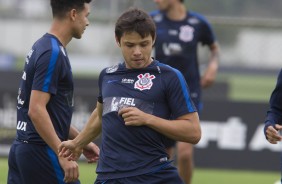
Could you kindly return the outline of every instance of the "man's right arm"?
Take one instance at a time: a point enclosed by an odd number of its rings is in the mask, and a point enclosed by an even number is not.
[[[72,140],[62,142],[59,147],[59,154],[60,156],[69,157],[70,160],[77,160],[80,156],[82,152],[83,147],[84,147],[100,135],[101,131],[102,119],[102,113],[103,107],[101,103],[97,102],[96,108],[95,108],[90,117],[86,125],[76,138]]]

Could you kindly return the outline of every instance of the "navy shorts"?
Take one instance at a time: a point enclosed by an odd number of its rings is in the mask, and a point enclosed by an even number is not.
[[[115,179],[101,180],[97,179],[94,184],[184,184],[180,177],[179,176],[176,168],[172,166],[170,166],[168,167],[153,173],[146,174],[130,177]]]
[[[8,161],[9,168],[8,175],[8,179],[7,183],[10,184],[66,184],[63,180],[64,176],[64,172],[60,166],[58,159],[56,155],[51,148],[47,146],[31,144],[18,141],[14,141],[14,142],[10,149]],[[70,184],[80,184],[80,182],[78,181]]]

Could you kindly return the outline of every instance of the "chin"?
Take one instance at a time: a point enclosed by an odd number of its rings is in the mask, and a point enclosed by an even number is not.
[[[76,36],[73,38],[80,39],[83,37],[81,36]]]
[[[72,36],[77,39],[81,39],[82,38],[82,34],[76,34]]]

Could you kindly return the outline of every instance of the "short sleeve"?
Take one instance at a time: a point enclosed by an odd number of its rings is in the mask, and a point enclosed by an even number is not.
[[[106,69],[102,70],[99,76],[98,81],[99,91],[98,95],[97,100],[99,103],[103,103],[102,87],[103,79],[103,78],[105,74],[105,70]]]
[[[211,25],[210,24],[205,17],[201,17],[201,36],[200,40],[203,45],[209,45],[213,44],[216,40],[214,32]]]
[[[172,68],[173,72],[171,72],[167,85],[167,97],[170,108],[171,109],[173,118],[176,118],[183,115],[197,111],[191,98],[189,88],[181,72],[176,69]]]
[[[61,58],[60,51],[57,41],[55,39],[51,39],[52,45],[52,49],[49,50],[40,55],[36,60],[35,65],[35,71],[32,89],[35,90],[39,90],[45,92],[51,93],[52,94],[56,94],[58,85],[59,78],[60,74],[59,73],[61,67],[60,56]]]

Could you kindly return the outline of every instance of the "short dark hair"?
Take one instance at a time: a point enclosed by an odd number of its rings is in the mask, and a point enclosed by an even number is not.
[[[84,3],[89,3],[93,0],[50,0],[50,4],[52,9],[53,17],[57,17],[61,18],[65,16],[66,13],[72,9],[76,9],[76,10],[80,11],[84,9]]]
[[[145,36],[151,35],[153,40],[155,39],[156,35],[156,27],[154,22],[150,16],[144,11],[140,9],[136,8],[130,8],[121,15],[118,19],[115,25],[115,34],[119,42],[124,33],[126,33],[137,32],[142,38],[147,37]]]
[[[183,3],[184,1],[185,0],[181,0],[179,1]]]

